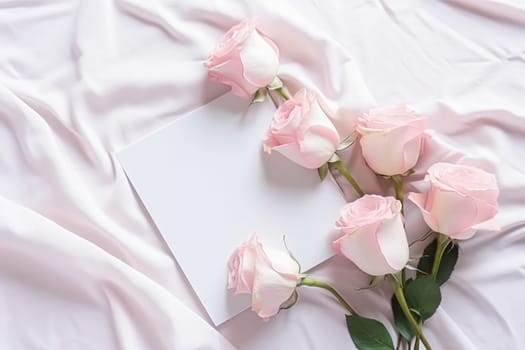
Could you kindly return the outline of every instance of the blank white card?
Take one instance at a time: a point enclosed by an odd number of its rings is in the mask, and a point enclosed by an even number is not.
[[[127,175],[212,320],[217,326],[249,307],[250,299],[248,295],[236,296],[227,291],[227,261],[236,247],[256,232],[265,246],[284,250],[282,236],[286,236],[287,245],[300,262],[304,271],[331,257],[330,241],[334,234],[334,223],[345,200],[337,185],[329,178],[321,182],[316,171],[302,168],[275,152],[271,154],[263,152],[262,142],[276,110],[270,101],[253,105],[232,95],[228,94],[176,120],[166,127],[120,152],[118,157]]]

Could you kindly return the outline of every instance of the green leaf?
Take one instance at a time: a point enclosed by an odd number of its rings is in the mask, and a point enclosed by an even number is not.
[[[444,284],[450,277],[454,269],[458,259],[459,253],[459,246],[455,242],[451,242],[447,247],[444,252],[439,268],[436,278],[437,283],[440,285]]]
[[[431,317],[437,309],[441,301],[441,295],[438,283],[430,276],[420,276],[411,283],[406,286],[405,291],[405,296],[410,309],[417,313],[423,321]]]
[[[280,309],[288,309],[295,305],[297,303],[299,296],[296,289],[294,291],[290,297],[290,298],[286,300],[282,305],[281,303]]]
[[[431,275],[432,266],[434,259],[436,251],[437,245],[437,238],[436,238],[426,247],[423,253],[423,255],[420,259],[418,265],[418,269],[417,276]]]
[[[436,279],[437,283],[441,286],[449,279],[454,269],[458,259],[459,253],[459,247],[455,242],[451,242],[446,248],[443,255]],[[419,261],[418,268],[418,276],[427,274],[430,275],[437,246],[437,239],[436,239],[426,247],[423,254]]]
[[[363,290],[374,289],[380,286],[381,286],[385,279],[385,276],[383,275],[381,276],[374,276],[371,278],[367,287],[360,288],[356,289],[360,291]]]
[[[394,294],[391,299],[391,305],[393,313],[395,326],[397,330],[405,340],[410,341],[415,335],[415,334],[408,320],[404,314]],[[417,316],[416,317],[417,320]]]
[[[346,323],[351,337],[356,347],[360,350],[394,350],[394,346],[391,338],[387,330],[382,323],[376,320],[354,315],[346,315]]]
[[[321,167],[318,168],[318,173],[321,180],[321,181],[325,179],[327,175],[329,170],[328,165],[328,163],[326,163],[321,166]]]
[[[270,90],[276,90],[281,88],[285,85],[283,83],[278,76],[275,76],[274,78],[267,87]]]
[[[328,161],[328,163],[335,163],[341,160],[337,153],[334,153]]]
[[[344,150],[350,147],[354,143],[357,138],[355,134],[352,134],[343,140],[338,147],[338,149],[336,150],[340,151]]]
[[[267,93],[267,90],[263,88],[257,90],[254,97],[251,102],[251,104],[259,103],[264,101],[266,97]]]

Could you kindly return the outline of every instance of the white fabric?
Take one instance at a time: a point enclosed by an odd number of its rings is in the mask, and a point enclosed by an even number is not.
[[[214,331],[206,316],[114,157],[117,150],[225,92],[226,88],[207,80],[203,62],[222,34],[240,20],[256,14],[262,30],[278,44],[281,54],[281,76],[293,92],[303,85],[316,90],[323,97],[323,106],[342,127],[368,107],[407,102],[430,117],[432,127],[437,131],[408,189],[421,188],[424,169],[437,160],[459,161],[496,173],[501,189],[499,223],[504,229],[499,235],[481,233],[461,244],[460,259],[453,277],[443,288],[443,304],[424,329],[435,349],[525,349],[525,335],[520,328],[525,306],[522,300],[525,272],[524,238],[525,152],[525,6],[522,1],[500,0],[409,1],[363,0],[292,1],[132,0],[57,0],[53,1],[9,0],[0,2],[0,326],[0,348],[5,349],[309,349],[352,349],[341,308],[323,292],[303,287],[298,305],[265,323],[248,311]],[[367,284],[367,277],[348,262],[337,257],[317,269],[313,276],[330,281],[365,315],[388,321],[390,289],[355,291]],[[365,171],[355,175],[366,190],[377,191],[387,185]],[[421,218],[409,207],[413,239],[425,230]],[[349,151],[347,160],[356,167],[363,159]],[[350,187],[345,187],[349,199],[354,196]]]

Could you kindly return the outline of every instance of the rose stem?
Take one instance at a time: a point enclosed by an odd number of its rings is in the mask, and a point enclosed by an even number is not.
[[[338,301],[344,308],[350,312],[350,314],[358,316],[358,314],[351,306],[332,286],[327,283],[320,281],[307,277],[302,277],[297,285],[298,286],[308,286],[320,288],[324,289],[330,292]]]
[[[451,241],[448,236],[442,234],[438,234],[437,241],[437,246],[432,268],[431,273],[431,275],[435,280],[437,277],[441,260],[445,251],[445,250]]]
[[[341,175],[343,175],[346,179],[352,186],[354,189],[359,195],[359,196],[363,196],[364,194],[363,190],[360,187],[356,181],[352,176],[341,160],[337,161],[329,164],[333,164],[335,168],[339,171]]]
[[[419,337],[416,336],[414,346],[414,350],[419,350],[420,341]]]
[[[275,108],[278,108],[279,107],[279,103],[277,102],[275,98],[271,92],[271,90],[267,89],[268,94],[273,103]]]
[[[395,193],[395,197],[400,201],[402,205],[401,209],[401,213],[404,217],[404,203],[403,199],[404,195],[403,188],[403,176],[399,175],[395,175],[391,177],[391,179],[394,185]]]
[[[391,279],[394,290],[394,294],[399,303],[402,310],[416,334],[420,338],[424,345],[427,350],[433,350],[429,343],[425,336],[423,335],[422,331],[410,310],[404,295],[402,287],[400,282],[395,275],[391,275]]]
[[[404,198],[403,183],[404,177],[400,175],[395,175],[391,177],[391,180],[394,186],[395,194],[395,198],[401,202],[401,213],[404,217],[404,203],[403,196]],[[403,289],[405,287],[406,279],[406,270],[404,267],[401,271],[401,285]],[[399,332],[398,335],[399,339],[401,339],[401,335]],[[408,343],[409,349],[410,347],[410,343]]]
[[[404,193],[403,188],[404,182],[403,184],[404,177],[399,175],[395,175],[391,177],[391,180],[394,186],[395,194],[395,198],[399,200],[400,201],[402,206],[401,209],[401,213],[404,217]],[[403,289],[405,287],[406,275],[406,270],[404,267],[401,271],[401,285]],[[399,339],[401,339],[401,337],[400,333],[398,333]],[[417,339],[417,343],[419,346],[419,342]],[[409,346],[410,348],[410,344],[409,342]]]

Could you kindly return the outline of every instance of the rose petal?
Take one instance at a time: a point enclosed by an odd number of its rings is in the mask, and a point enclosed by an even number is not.
[[[323,129],[332,131],[334,143],[337,143],[337,146],[340,142],[340,138],[338,133],[332,121],[328,118],[326,114],[321,107],[314,93],[308,90],[304,90],[304,99],[309,101],[309,107],[310,127],[316,127],[320,126],[325,128]]]
[[[469,228],[462,232],[455,233],[450,235],[450,236],[452,239],[461,240],[469,239],[475,235],[476,231],[475,229]]]
[[[410,141],[405,144],[403,148],[403,166],[397,171],[402,171],[403,174],[408,171],[414,167],[417,163],[420,155],[422,153],[422,149],[423,137],[419,135]]]
[[[438,231],[439,227],[437,221],[430,212],[425,209],[425,204],[427,200],[428,194],[420,193],[410,192],[407,198],[415,204],[419,208],[426,223],[433,231]]]
[[[424,137],[424,132],[428,122],[426,117],[420,116],[406,106],[390,107],[370,110],[368,114],[358,119],[358,124],[356,129],[361,136],[360,140],[363,156],[370,168],[379,174],[391,176],[404,173],[416,165],[422,150],[422,141]]]
[[[376,195],[364,195],[364,196],[350,203],[347,203],[341,210],[341,215],[336,223],[336,227],[344,233],[353,232],[357,228],[376,223],[380,221],[393,218],[398,213],[400,213],[401,203],[393,197],[384,197]]]
[[[208,73],[209,78],[230,86],[234,94],[244,98],[249,98],[257,91],[258,87],[245,82],[244,82],[240,76],[243,68],[238,61],[227,61],[211,68]]]
[[[379,247],[387,263],[393,271],[400,271],[407,264],[409,257],[409,248],[406,234],[403,225],[401,215],[398,214],[391,219],[383,221],[382,225],[378,232],[377,237]]]
[[[250,294],[253,288],[253,283],[255,268],[255,262],[259,247],[262,246],[258,241],[257,237],[254,233],[251,238],[236,249],[230,258],[228,265],[229,274],[228,279],[228,289],[232,291],[236,294],[246,293]]]
[[[395,106],[381,107],[371,109],[365,116],[365,122],[367,127],[374,128],[381,128],[379,129],[398,127],[396,126],[403,125],[412,124],[419,121],[427,122],[427,118],[422,117],[417,115],[411,108],[406,105],[399,105]],[[426,128],[426,123],[422,128]]]
[[[375,276],[379,276],[399,271],[393,269],[386,260],[379,246],[376,234],[380,226],[379,222],[377,225],[372,225],[359,229],[352,233],[344,235],[333,243],[333,248],[340,254],[346,257],[363,271],[368,274]]]
[[[480,200],[476,198],[470,198],[472,204],[476,209],[476,214],[470,223],[470,225],[476,225],[480,223],[491,219],[497,214],[498,210],[497,206],[491,204],[483,200]]]
[[[244,77],[250,84],[258,87],[262,87],[268,85],[278,73],[279,63],[278,52],[276,52],[272,46],[268,45],[267,41],[260,36],[257,31],[254,31],[246,41],[243,48],[240,53],[240,58],[244,68]]]
[[[362,150],[363,157],[370,168],[375,172],[382,175],[394,175],[401,173],[402,164],[405,162],[401,154],[394,151],[396,146],[402,147],[402,145],[398,145],[392,144],[391,138],[385,133],[375,133],[360,137],[360,143]]]
[[[333,142],[334,140],[338,140],[338,136],[334,136],[332,132],[321,127],[318,127],[307,132],[299,146],[304,159],[303,160],[305,164],[309,164],[307,167],[314,169],[318,168],[329,160],[335,152],[338,144]]]
[[[273,269],[283,275],[292,279],[297,279],[299,272],[299,266],[297,262],[291,258],[292,257],[287,252],[267,249],[266,253],[269,261]]]
[[[438,226],[438,232],[451,236],[464,231],[470,227],[474,221],[478,210],[475,204],[468,198],[456,192],[444,191],[431,187],[431,192],[434,192],[433,200],[430,208],[428,202],[426,205],[426,209],[431,212],[434,218],[440,218],[437,220]]]
[[[311,169],[316,169],[315,164],[312,166],[308,160],[305,160],[305,158],[299,147],[299,145],[295,143],[289,143],[291,144],[286,144],[274,147],[271,149],[277,151],[289,159],[301,166]]]
[[[289,263],[284,263],[285,256],[281,253],[274,252],[270,255],[278,260],[272,261],[268,255],[258,254],[255,266],[255,274],[252,298],[252,310],[256,312],[260,318],[267,319],[278,313],[281,305],[290,298],[296,287],[299,269],[297,264],[288,256]],[[282,269],[287,270],[287,273],[279,273],[274,267],[274,263]]]
[[[363,156],[369,166],[377,173],[383,175],[393,175],[402,174],[414,167],[418,160],[421,150],[421,145],[422,135],[421,130],[405,127],[395,129],[390,131],[372,132],[363,135],[360,140]]]
[[[493,219],[488,219],[490,220],[485,221],[473,226],[472,228],[475,230],[494,231],[499,231],[502,229],[501,228],[497,222],[497,221]]]

